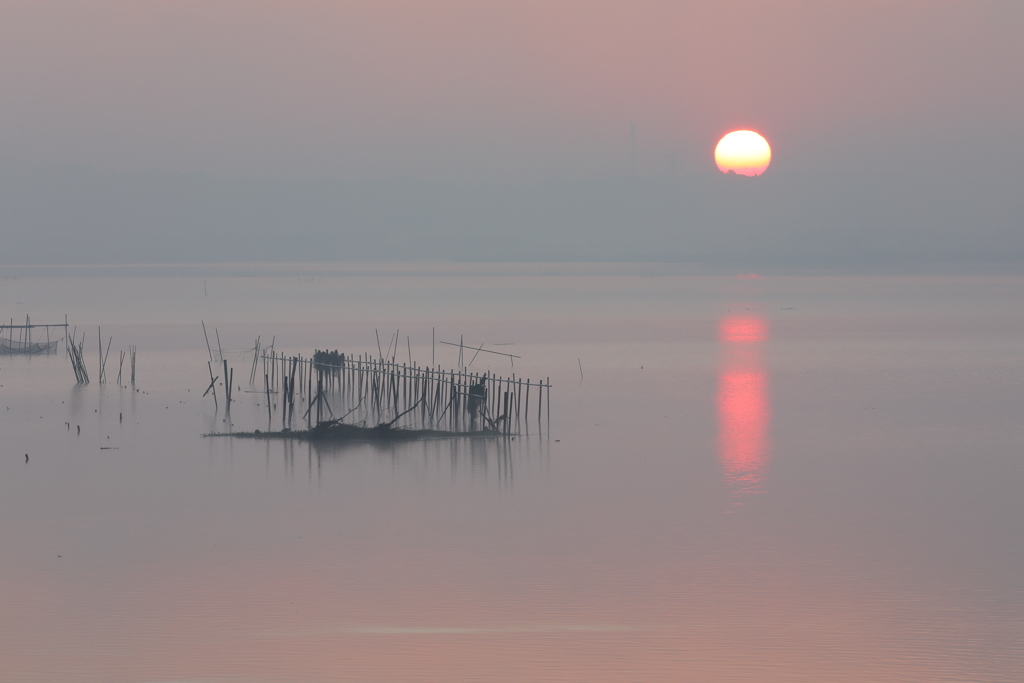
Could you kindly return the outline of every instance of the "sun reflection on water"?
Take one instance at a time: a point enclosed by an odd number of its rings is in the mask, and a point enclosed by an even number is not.
[[[763,319],[749,316],[725,317],[720,324],[720,338],[723,360],[719,375],[717,403],[719,426],[719,460],[735,494],[748,494],[760,490],[767,470],[770,411],[767,374],[761,361],[760,346],[767,338],[767,324]]]

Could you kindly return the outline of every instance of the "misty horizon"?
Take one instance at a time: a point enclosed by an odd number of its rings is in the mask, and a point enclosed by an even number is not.
[[[966,176],[936,163],[911,174],[888,159],[826,173],[788,168],[784,157],[760,177],[743,178],[717,172],[635,175],[509,182],[433,181],[410,177],[342,181],[334,179],[295,181],[247,178],[217,178],[206,174],[161,171],[119,172],[67,167],[8,170],[0,174],[0,218],[7,229],[1,264],[281,262],[442,261],[620,261],[837,267],[865,267],[888,263],[1016,263],[1024,261],[1024,202],[1014,193],[1011,161]]]
[[[487,8],[453,1],[427,8],[411,3],[277,5],[273,3],[156,3],[98,2],[76,7],[41,3],[0,3],[0,225],[3,265],[21,264],[414,260],[439,261],[654,261],[867,269],[888,263],[1024,263],[1022,179],[1024,95],[1013,87],[1024,53],[1015,29],[1024,23],[1021,3],[852,3],[825,10],[796,3],[645,3],[630,10],[616,3],[532,3]],[[754,183],[730,184],[715,168],[712,151],[721,134],[740,127],[759,130],[773,145],[772,165]]]

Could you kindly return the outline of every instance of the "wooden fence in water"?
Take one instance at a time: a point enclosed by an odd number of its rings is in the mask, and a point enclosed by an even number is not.
[[[383,423],[410,429],[433,429],[457,432],[494,431],[510,435],[529,432],[532,423],[538,432],[550,426],[550,378],[536,382],[513,375],[505,377],[487,373],[475,373],[402,363],[365,354],[353,357],[336,352],[316,351],[312,359],[271,351],[254,354],[249,381],[265,399],[268,421],[272,422],[275,410],[279,410],[282,428],[290,428],[297,410],[306,409],[296,414],[309,426],[334,418],[373,426]],[[233,372],[224,360],[225,396],[230,407]],[[218,381],[210,364],[211,390]],[[263,381],[258,384],[258,374],[263,374]]]

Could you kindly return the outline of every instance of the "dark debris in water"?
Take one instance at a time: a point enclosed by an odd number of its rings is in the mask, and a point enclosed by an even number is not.
[[[283,429],[279,431],[261,431],[224,433],[224,432],[204,434],[203,437],[226,436],[237,438],[266,439],[293,439],[307,441],[336,442],[361,441],[397,441],[442,438],[469,437],[495,437],[504,436],[499,432],[490,430],[474,431],[455,431],[397,428],[388,423],[383,423],[373,427],[343,423],[333,420],[320,423],[310,429],[300,430]]]

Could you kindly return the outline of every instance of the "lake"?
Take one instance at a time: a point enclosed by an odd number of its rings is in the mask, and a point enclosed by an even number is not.
[[[537,264],[363,265],[9,268],[0,274],[0,318],[70,323],[81,340],[92,383],[78,386],[64,350],[41,356],[0,356],[0,682],[612,681],[1024,681],[1024,276],[834,276],[696,272],[682,266]],[[207,432],[268,428],[262,384],[247,384],[256,337],[289,355],[323,349],[371,355],[398,331],[397,360],[456,367],[459,341],[520,357],[478,354],[470,370],[551,380],[551,411],[513,439],[460,439],[346,446],[202,437]],[[237,371],[232,422],[204,391],[210,380],[202,323]],[[138,346],[137,386],[118,386],[119,352]],[[110,343],[105,385],[98,382],[97,325]]]

